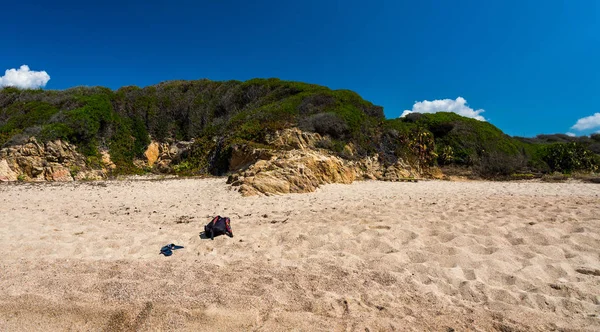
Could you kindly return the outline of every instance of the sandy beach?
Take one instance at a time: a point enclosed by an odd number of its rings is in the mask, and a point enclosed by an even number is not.
[[[345,185],[325,185],[314,193],[244,198],[225,184],[225,179],[184,179],[0,185],[0,236],[3,248],[0,260],[0,331],[70,330],[75,331],[156,331],[160,330],[205,331],[547,331],[600,331],[600,185],[575,183],[493,182],[456,182],[428,181],[409,183],[366,181]],[[204,240],[198,235],[214,214],[231,217],[234,236]],[[169,257],[159,255],[160,248],[169,242],[184,246]]]

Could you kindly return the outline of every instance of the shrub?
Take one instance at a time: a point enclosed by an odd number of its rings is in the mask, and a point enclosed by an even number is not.
[[[190,163],[186,161],[173,166],[173,170],[178,174],[187,175],[191,172],[192,168]]]
[[[491,178],[509,176],[521,170],[526,164],[524,157],[521,155],[510,155],[498,152],[492,152],[490,153],[485,153],[481,156],[478,164],[476,168],[477,173],[482,176]]]
[[[132,122],[131,126],[132,134],[134,140],[133,151],[133,155],[137,157],[142,157],[147,147],[150,143],[150,140],[148,132],[142,119],[138,117],[135,117]]]
[[[403,119],[404,121],[414,123],[418,121],[423,115],[422,113],[414,112],[415,113],[410,113],[406,115]]]
[[[108,145],[111,158],[115,165],[121,168],[131,168],[133,159],[135,156],[135,140],[131,133],[130,128],[123,122],[118,122],[115,128],[115,132]]]
[[[30,137],[38,137],[41,131],[41,127],[39,126],[34,126],[27,128],[18,134],[14,134],[6,143],[6,145],[10,146],[15,145],[21,145],[26,144]]]
[[[43,126],[41,131],[39,135],[40,140],[44,142],[51,141],[58,139],[63,139],[67,140],[74,135],[73,129],[69,126],[63,123],[51,123]]]
[[[451,146],[447,146],[438,147],[438,164],[441,165],[447,165],[451,164],[454,160],[454,151]]]
[[[431,132],[424,130],[420,129],[415,131],[410,141],[410,148],[414,156],[416,156],[418,164],[422,167],[426,167],[433,166],[437,157],[435,150],[435,143],[433,134]]]
[[[0,130],[0,147],[3,147],[7,145],[6,143],[14,136],[21,133],[23,131],[19,129],[12,129],[10,130],[4,131]]]
[[[598,162],[597,157],[582,144],[573,142],[574,143],[556,143],[546,147],[543,152],[543,159],[548,165],[551,171],[566,173],[570,173],[574,171],[594,171],[598,170]]]
[[[313,95],[304,98],[298,107],[299,115],[311,115],[317,113],[325,112],[326,110],[330,109],[335,106],[336,100],[332,96],[323,94],[319,94]]]
[[[335,139],[339,139],[343,137],[349,133],[349,128],[345,121],[333,113],[318,113],[300,121],[299,125],[300,129],[307,131],[316,132],[322,135],[328,135]]]
[[[481,175],[508,173],[514,167],[515,161],[518,165],[525,158],[521,143],[505,134],[490,123],[460,116],[454,113],[440,112],[431,114],[424,114],[412,113],[400,120],[406,123],[410,123],[429,131],[433,134],[438,155],[437,162],[441,165],[457,164],[469,167],[473,166],[475,170],[485,172]],[[494,165],[505,161],[509,164],[504,169],[499,169]]]

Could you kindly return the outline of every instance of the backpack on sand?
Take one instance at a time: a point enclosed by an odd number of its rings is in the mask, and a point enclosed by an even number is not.
[[[227,217],[215,216],[204,228],[205,236],[209,237],[214,240],[214,237],[225,234],[230,237],[234,237],[232,231],[230,224],[230,219]]]

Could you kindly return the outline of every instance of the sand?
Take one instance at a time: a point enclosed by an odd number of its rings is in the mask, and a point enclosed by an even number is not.
[[[600,185],[575,183],[441,182],[395,183],[370,181],[324,186],[314,193],[244,198],[228,188],[224,179],[179,179],[159,181],[114,181],[91,183],[0,185],[0,237],[3,243],[0,261],[0,331],[56,330],[135,331],[179,330],[234,331],[394,331],[499,331],[600,330]],[[215,214],[230,216],[235,236],[205,240],[198,235]],[[170,243],[186,246],[169,257],[158,255],[161,246]]]

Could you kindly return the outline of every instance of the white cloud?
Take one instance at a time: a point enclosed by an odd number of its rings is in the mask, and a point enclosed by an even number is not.
[[[580,131],[597,128],[600,127],[600,113],[594,113],[596,114],[586,117],[582,118],[578,120],[577,120],[576,124],[571,127],[571,129],[574,129]]]
[[[566,135],[571,137],[575,137],[576,135],[576,134],[571,132],[567,132]]]
[[[482,121],[487,121],[484,117],[479,114],[485,111],[482,109],[475,110],[469,107],[466,100],[460,96],[456,100],[448,99],[436,100],[430,101],[426,100],[419,102],[415,102],[411,110],[406,110],[402,113],[401,118],[408,114],[416,112],[421,113],[453,112],[462,116],[473,118]]]
[[[31,71],[27,65],[23,65],[18,69],[8,69],[5,71],[5,75],[0,77],[0,87],[15,87],[23,89],[32,89],[44,87],[50,79],[50,77],[46,71]]]

